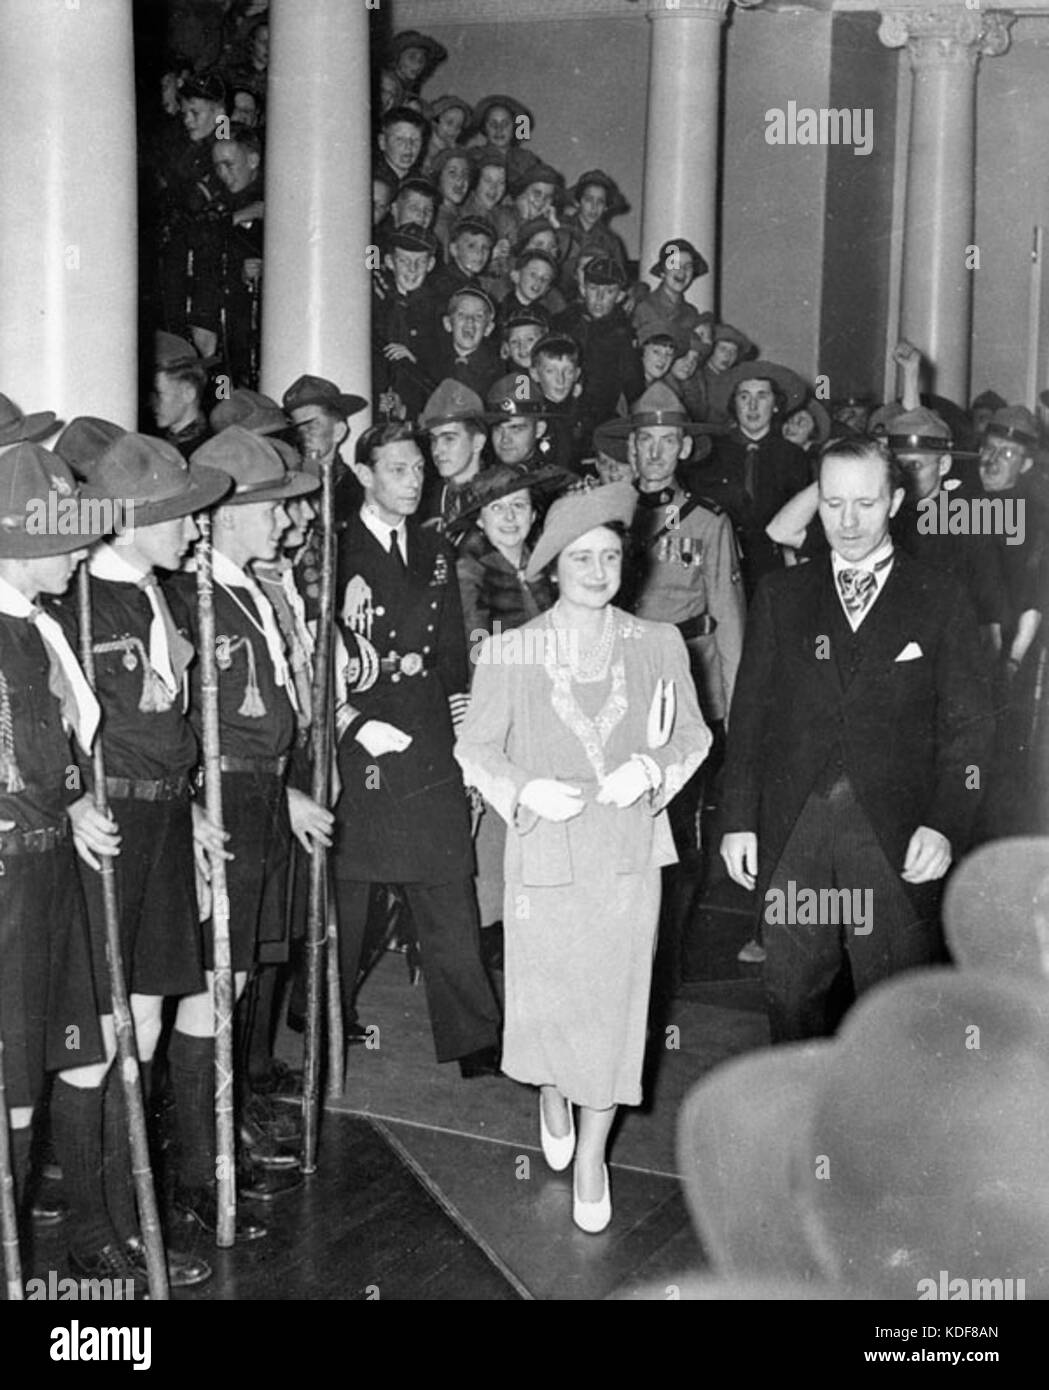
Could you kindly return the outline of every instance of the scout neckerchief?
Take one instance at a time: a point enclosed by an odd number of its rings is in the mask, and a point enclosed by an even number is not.
[[[149,710],[169,708],[182,683],[183,678],[193,656],[193,647],[178,631],[163,593],[152,571],[134,565],[106,542],[94,547],[89,560],[90,573],[99,580],[136,585],[143,591],[150,605],[152,616],[149,633],[149,668],[162,685],[164,698],[148,701],[145,681],[140,708]]]
[[[86,679],[74,653],[57,621],[28,599],[4,579],[0,579],[0,613],[27,620],[34,625],[44,645],[49,664],[49,688],[59,701],[63,719],[75,733],[82,750],[90,753],[100,720],[100,706]]]
[[[294,684],[290,679],[283,644],[272,606],[253,579],[217,548],[213,553],[213,573],[215,582],[224,590],[253,626],[264,638],[277,686],[284,688],[291,704],[297,713],[297,697]],[[252,600],[257,618],[235,593],[233,589],[246,589]],[[259,716],[265,713],[264,706]]]

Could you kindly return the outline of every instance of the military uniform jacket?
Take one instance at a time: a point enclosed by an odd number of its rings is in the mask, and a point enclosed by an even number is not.
[[[0,820],[13,821],[20,832],[55,827],[65,823],[67,806],[84,795],[70,741],[63,724],[59,703],[49,687],[50,669],[46,646],[29,620],[0,613]]]
[[[336,876],[360,881],[442,883],[466,877],[474,870],[468,809],[460,771],[452,755],[454,736],[447,698],[468,688],[468,660],[454,558],[440,534],[408,522],[406,573],[357,516],[338,539],[335,617],[352,663],[363,674],[346,692],[358,713],[338,742],[338,764],[342,790],[337,806]],[[374,757],[355,739],[355,732],[368,718],[388,722],[413,737],[407,751]],[[375,671],[375,662],[395,656],[407,669]]]
[[[187,716],[182,684],[173,697],[149,663],[152,608],[146,595],[137,584],[104,580],[92,575],[90,582],[95,689],[104,714],[100,727],[107,776],[143,780],[174,779],[190,773],[198,761],[197,741]],[[78,646],[78,602],[69,593],[54,604],[53,611],[75,651]]]
[[[716,503],[704,501],[686,511],[692,497],[678,483],[658,494],[641,494],[641,503],[635,515],[634,530],[643,551],[635,611],[644,619],[678,624],[709,614],[718,624],[711,637],[688,642],[699,659],[704,678],[705,705],[711,718],[724,719],[728,711],[741,658],[746,608],[731,519]],[[656,505],[645,505],[654,496]]]

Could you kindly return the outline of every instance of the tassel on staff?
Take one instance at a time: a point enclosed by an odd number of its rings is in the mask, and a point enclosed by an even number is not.
[[[112,856],[100,855],[100,873],[105,923],[107,964],[117,1048],[117,1061],[126,1102],[132,1174],[145,1254],[150,1298],[157,1301],[169,1298],[167,1265],[151,1168],[140,1069],[122,959],[116,880]],[[93,642],[89,569],[86,561],[81,564],[78,575],[79,630],[81,663],[90,687],[96,687]],[[104,756],[100,734],[95,737],[92,753],[95,805],[102,814],[109,815]]]
[[[213,1004],[215,1020],[215,1091],[217,1210],[216,1244],[221,1248],[231,1248],[235,1239],[236,1201],[235,1133],[233,1099],[233,1030],[234,994],[229,926],[230,910],[224,858],[210,855],[213,946]],[[197,595],[200,644],[203,752],[207,817],[221,831],[223,827],[218,668],[217,663],[210,517],[202,515],[197,519],[201,535],[196,548]]]
[[[334,613],[334,568],[335,552],[332,459],[320,459],[321,484],[320,534],[321,556],[319,604],[312,697],[312,797],[318,805],[327,807],[330,797],[330,777],[332,750],[332,628]],[[325,944],[330,931],[327,910],[328,897],[328,857],[325,848],[316,844],[311,853],[307,921],[307,997],[303,1097],[304,1137],[303,1170],[306,1175],[316,1171],[320,1091],[322,978]],[[331,1049],[336,1032],[333,1028],[329,1041]]]
[[[23,1301],[24,1295],[18,1235],[18,1228],[11,1149],[7,1114],[3,1059],[3,1044],[0,1038],[0,1237],[2,1241],[7,1301]]]

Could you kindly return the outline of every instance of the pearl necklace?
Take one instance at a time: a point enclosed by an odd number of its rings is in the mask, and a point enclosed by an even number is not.
[[[577,641],[567,641],[567,666],[573,681],[580,683],[594,683],[606,679],[615,640],[615,621],[612,608],[609,604],[605,610],[604,622],[599,639],[585,655],[575,656],[579,649]],[[558,602],[550,612],[549,621],[551,627],[555,627],[553,616],[561,609]],[[577,635],[574,629],[567,629],[573,637]]]

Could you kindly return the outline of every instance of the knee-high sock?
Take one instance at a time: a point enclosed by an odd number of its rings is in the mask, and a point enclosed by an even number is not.
[[[52,1134],[57,1157],[62,1168],[65,1192],[70,1205],[69,1247],[80,1255],[89,1256],[114,1240],[114,1233],[106,1207],[103,1180],[102,1118],[103,1110],[103,1088],[75,1088],[59,1077],[54,1082],[51,1101]]]
[[[178,1176],[183,1185],[197,1187],[210,1185],[215,1179],[214,1081],[215,1044],[213,1038],[192,1037],[175,1029],[172,1035],[168,1056],[178,1138]]]

